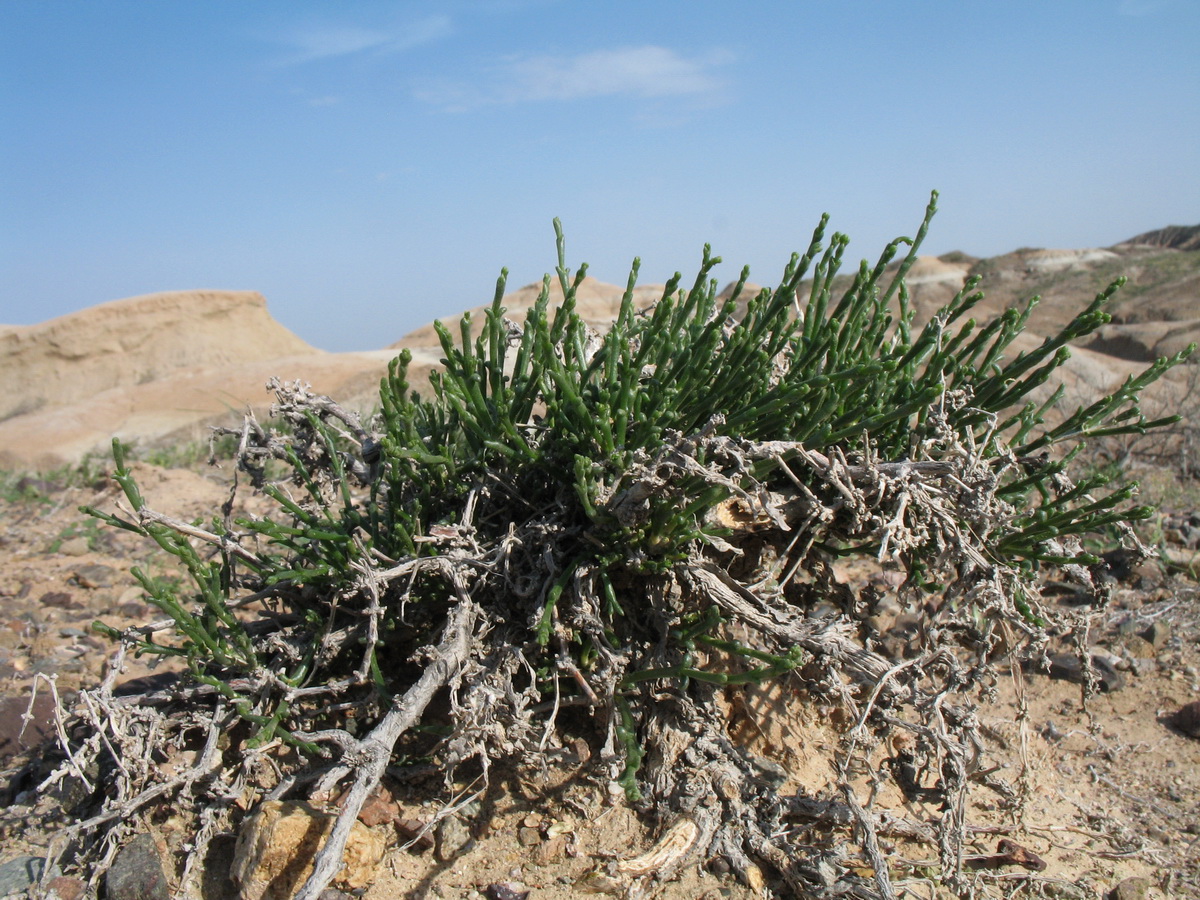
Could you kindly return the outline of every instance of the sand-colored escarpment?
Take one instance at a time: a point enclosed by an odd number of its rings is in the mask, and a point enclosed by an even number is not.
[[[264,386],[270,377],[305,380],[321,392],[353,401],[372,396],[393,352],[385,351],[333,354],[314,348],[271,317],[263,295],[249,291],[179,291],[112,301],[36,325],[0,327],[0,450],[0,467],[47,469],[76,462],[89,452],[103,451],[113,438],[144,444],[205,437],[209,423],[235,424],[248,406],[264,410],[273,399]]]
[[[281,357],[322,353],[272,319],[262,294],[249,291],[179,291],[141,296],[104,303],[32,326],[10,327],[0,333],[0,406],[0,420],[84,400],[111,389],[157,381],[178,370],[200,367],[213,368]]]

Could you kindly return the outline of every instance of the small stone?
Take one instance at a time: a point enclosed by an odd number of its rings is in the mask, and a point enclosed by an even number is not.
[[[80,586],[89,589],[106,588],[112,586],[117,575],[117,571],[113,567],[99,564],[81,566],[75,569],[73,574],[76,581]]]
[[[572,743],[572,748],[577,758],[577,765],[584,765],[590,760],[592,753],[589,743],[584,738],[576,738]]]
[[[63,555],[77,557],[85,555],[90,552],[89,541],[87,537],[72,537],[62,541],[58,548],[58,552]]]
[[[1051,654],[1049,660],[1050,664],[1048,674],[1053,679],[1060,679],[1082,684],[1086,677],[1078,656],[1071,653]],[[1091,662],[1100,690],[1104,692],[1112,692],[1120,690],[1126,681],[1107,656],[1094,653],[1091,657]]]
[[[55,703],[49,692],[39,691],[30,710],[30,698],[26,696],[11,696],[0,698],[0,762],[17,753],[36,746],[47,736],[54,733]],[[30,713],[30,720],[25,720],[25,714]]]
[[[534,860],[537,865],[546,866],[555,861],[563,855],[567,847],[567,840],[565,836],[558,835],[538,844],[534,851]]]
[[[53,798],[64,811],[73,812],[83,803],[92,797],[95,791],[94,785],[99,775],[99,764],[94,761],[85,766],[83,773],[88,780],[88,784],[73,771],[46,790],[46,795]]]
[[[530,892],[525,885],[519,882],[502,882],[488,885],[483,892],[487,900],[525,900],[529,897]]]
[[[1061,881],[1051,880],[1043,883],[1042,890],[1045,896],[1062,900],[1088,900],[1094,895],[1082,886]]]
[[[455,816],[449,816],[441,821],[436,828],[435,855],[440,862],[449,862],[461,853],[471,841],[471,833],[465,824]]]
[[[429,850],[434,844],[434,838],[425,828],[429,821],[423,819],[402,814],[393,820],[399,838],[406,844],[411,842],[413,847],[420,851]]]
[[[45,592],[39,599],[38,604],[43,607],[66,609],[71,609],[78,608],[80,604],[76,602],[70,593],[59,591]]]
[[[1118,645],[1124,653],[1135,659],[1153,659],[1156,655],[1156,649],[1150,641],[1140,635],[1129,634],[1121,636]]]
[[[1142,877],[1130,877],[1118,883],[1109,896],[1111,900],[1145,900],[1149,892],[1150,882],[1148,878]]]
[[[85,883],[82,879],[65,876],[58,876],[48,881],[46,900],[79,900],[83,897],[86,887]]]
[[[1200,701],[1193,701],[1180,708],[1173,717],[1172,721],[1175,727],[1190,737],[1200,739]]]
[[[240,891],[241,900],[286,900],[294,895],[311,873],[315,857],[334,827],[336,816],[324,813],[308,803],[297,801],[265,801],[244,821],[235,848],[231,874]],[[384,853],[385,846],[383,838],[359,822],[354,822],[346,845],[344,865],[334,880],[338,886],[352,890],[368,886],[373,880]]]
[[[45,861],[41,857],[27,856],[20,856],[7,861],[0,865],[0,897],[5,897],[22,891],[39,880],[43,872]]]
[[[1167,643],[1171,636],[1171,629],[1168,623],[1158,619],[1142,632],[1141,636],[1146,640],[1157,650],[1161,650]]]
[[[541,837],[537,829],[523,825],[518,831],[518,841],[522,846],[529,847],[537,846],[541,841]]]
[[[169,900],[168,882],[164,872],[157,845],[152,835],[143,833],[136,836],[118,852],[106,876],[105,883],[109,900]]]
[[[713,874],[719,877],[723,877],[729,875],[733,868],[725,856],[716,856],[710,860],[707,866],[708,870]]]
[[[369,828],[390,822],[398,816],[400,812],[399,806],[385,787],[381,786],[368,799],[359,812],[358,819],[362,824]]]

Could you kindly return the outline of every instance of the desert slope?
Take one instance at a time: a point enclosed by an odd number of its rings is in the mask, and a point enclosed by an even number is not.
[[[576,291],[576,310],[593,328],[602,329],[617,318],[625,288],[620,286],[603,282],[591,276],[586,276]],[[503,302],[508,317],[519,323],[523,323],[528,312],[535,304],[543,287],[542,282],[534,282],[504,295]],[[432,322],[407,334],[390,347],[396,350],[403,348],[440,348],[440,343]],[[636,286],[633,297],[635,308],[643,310],[661,297],[664,284]],[[472,334],[478,334],[485,312],[491,305],[487,304],[468,309],[472,319]],[[557,279],[552,277],[549,294],[551,306],[561,305],[563,292]],[[458,328],[450,330],[457,341],[459,334]],[[457,316],[445,321],[457,321]]]
[[[103,451],[113,436],[146,444],[204,437],[207,424],[237,422],[247,405],[264,410],[273,399],[263,387],[269,378],[299,379],[349,405],[371,409],[388,360],[404,347],[414,352],[409,383],[425,394],[428,374],[440,362],[441,348],[432,324],[417,329],[381,351],[329,354],[307,344],[272,318],[262,295],[247,291],[183,291],[116,300],[33,326],[0,326],[0,468],[50,468],[75,462],[88,452]],[[1125,275],[1130,281],[1110,308],[1115,319],[1079,348],[1063,373],[1070,395],[1081,400],[1115,384],[1157,356],[1173,354],[1200,337],[1200,226],[1171,226],[1110,247],[1069,250],[1022,249],[983,260],[959,252],[919,259],[908,275],[908,286],[919,320],[924,320],[957,293],[969,276],[979,276],[986,298],[973,313],[981,323],[1037,294],[1045,297],[1014,351],[1036,346],[1039,336],[1057,332],[1115,277]],[[599,331],[616,317],[625,288],[588,277],[579,285],[577,310]],[[540,281],[511,291],[503,300],[509,316],[520,323],[542,290]],[[660,298],[663,285],[641,285],[634,290],[635,307],[644,310]],[[476,334],[486,305],[470,310]],[[561,287],[551,279],[551,303],[561,303]],[[1165,384],[1154,388],[1149,399],[1170,394]],[[758,292],[757,286],[747,284],[742,304]]]

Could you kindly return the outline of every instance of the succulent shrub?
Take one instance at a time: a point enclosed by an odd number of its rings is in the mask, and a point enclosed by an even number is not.
[[[521,323],[505,318],[503,273],[483,320],[437,327],[445,359],[427,397],[410,391],[404,350],[381,383],[378,414],[368,421],[298,384],[278,384],[273,421],[248,420],[239,434],[238,468],[274,505],[268,515],[182,524],[148,508],[116,442],[116,476],[130,507],[125,515],[89,512],[155,542],[187,571],[186,590],[137,572],[151,602],[169,617],[163,630],[98,628],[138,653],[178,657],[194,690],[178,700],[250,729],[222,764],[235,770],[256,747],[290,746],[289,765],[353,783],[359,806],[389,761],[431,760],[446,773],[546,750],[566,718],[593,733],[601,763],[630,800],[689,827],[686,856],[723,854],[747,877],[763,865],[795,890],[815,890],[812,871],[785,849],[781,822],[806,815],[836,829],[855,823],[863,854],[879,863],[867,879],[834,853],[834,881],[890,896],[889,868],[879,860],[872,817],[855,798],[848,759],[905,731],[936,761],[918,789],[944,797],[937,830],[944,882],[962,887],[963,794],[980,766],[971,698],[986,697],[995,659],[1040,644],[1061,617],[1038,593],[1041,572],[1062,568],[1102,599],[1082,537],[1112,533],[1149,514],[1128,486],[1108,491],[1102,474],[1075,484],[1066,476],[1073,455],[1092,438],[1159,428],[1138,409],[1139,393],[1184,356],[1161,360],[1096,402],[1060,414],[1053,381],[1073,342],[1102,326],[1119,280],[1038,347],[1013,354],[1011,345],[1031,321],[1038,299],[984,324],[969,315],[982,296],[975,278],[927,322],[916,322],[905,280],[935,209],[936,194],[914,239],[900,238],[834,288],[849,240],[820,223],[806,251],[792,256],[777,287],[743,297],[747,270],[727,300],[718,299],[709,247],[691,284],[676,275],[650,309],[635,308],[636,259],[617,318],[601,335],[575,309],[586,266],[570,270],[558,229],[558,267]],[[850,717],[838,763],[845,797],[784,797],[753,752],[728,740],[720,700],[726,690],[787,677],[799,697],[842,706]],[[889,659],[868,626],[879,597],[836,576],[835,562],[858,557],[902,573],[899,600],[928,618],[922,643],[908,662]],[[316,896],[330,872],[319,869],[301,896]],[[552,278],[563,302],[552,306]]]

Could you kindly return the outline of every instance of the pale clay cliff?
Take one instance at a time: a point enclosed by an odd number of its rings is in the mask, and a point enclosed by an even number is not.
[[[73,463],[89,452],[104,450],[115,434],[125,440],[149,443],[166,439],[203,437],[210,421],[234,422],[248,404],[264,409],[272,399],[263,386],[271,376],[309,381],[325,392],[342,396],[361,396],[372,390],[392,353],[330,354],[313,347],[272,319],[263,297],[256,292],[189,291],[147,295],[106,303],[36,325],[0,328],[0,468],[47,468]]]
[[[296,355],[315,355],[321,353],[271,318],[262,294],[245,291],[188,291],[147,295],[109,302],[32,326],[12,327],[0,336],[0,382],[7,388],[0,396],[0,419],[84,400],[109,389],[148,383],[190,367],[218,367]]]

